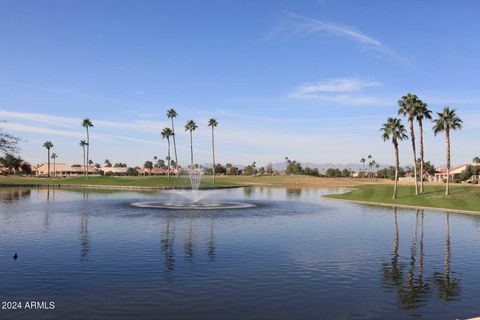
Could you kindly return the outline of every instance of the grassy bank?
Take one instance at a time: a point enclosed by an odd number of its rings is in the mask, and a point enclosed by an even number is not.
[[[37,184],[68,185],[74,184],[77,185],[124,186],[147,187],[182,187],[189,186],[189,180],[185,177],[178,179],[174,177],[169,179],[165,176],[147,177],[112,177],[108,176],[94,177],[89,177],[88,181],[84,177],[66,178],[37,178],[14,176],[0,176],[0,185],[22,185]],[[250,186],[264,186],[294,188],[334,188],[351,187],[363,182],[352,179],[338,179],[322,178],[305,176],[218,176],[215,185],[212,182],[212,176],[204,176],[202,180],[202,188],[215,187]]]
[[[329,198],[353,201],[360,201],[375,204],[389,204],[403,206],[415,206],[433,208],[442,208],[455,210],[472,211],[480,212],[480,187],[474,186],[451,186],[451,196],[444,196],[445,188],[441,185],[430,185],[425,187],[425,192],[419,196],[415,196],[415,191],[414,186],[406,185],[399,185],[398,199],[392,200],[393,189],[393,185],[362,185],[349,192],[342,194],[325,196]]]
[[[39,178],[12,176],[0,176],[0,184],[7,185],[85,185],[108,186],[139,187],[166,187],[164,188],[175,187],[179,188],[189,186],[189,180],[184,177],[178,179],[172,176],[169,180],[167,176],[143,177],[116,177],[108,176],[90,177],[86,180],[84,177],[66,178]],[[228,181],[219,181],[214,185],[211,179],[203,179],[202,182],[201,187],[205,188],[216,187],[233,187],[239,185]]]

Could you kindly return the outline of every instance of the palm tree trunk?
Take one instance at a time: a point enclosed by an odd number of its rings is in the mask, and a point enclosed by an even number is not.
[[[171,161],[170,158],[170,142],[169,138],[167,138],[168,146],[168,161],[167,159],[168,163],[168,178],[170,178]]]
[[[47,177],[50,178],[50,170],[51,172],[50,167],[50,149],[47,149],[48,157],[48,161],[47,159],[48,165],[48,172]]]
[[[399,162],[399,158],[398,143],[396,142],[394,142],[395,154],[395,181],[394,186],[393,199],[396,199],[397,197],[397,192],[398,174],[400,165]]]
[[[410,132],[414,160],[414,164],[413,168],[414,172],[415,188],[415,192],[417,196],[418,194],[418,190],[417,171],[417,162],[416,151],[415,136],[414,129],[413,116],[410,116],[409,120]]]
[[[87,151],[86,162],[87,166],[88,166],[89,160],[89,144],[90,146],[89,139],[89,130],[87,125],[86,129],[87,137]],[[86,179],[88,179],[89,172],[88,171],[88,167],[86,167],[85,166],[86,174]]]
[[[446,191],[445,193],[448,197],[449,193],[450,173],[451,162],[450,151],[450,139],[449,130],[448,127],[445,131],[446,135],[446,148],[447,166],[447,172]]]
[[[172,117],[171,120],[172,127],[173,139],[174,148],[175,160],[175,167],[177,179],[179,178],[178,163],[177,151],[176,146],[175,132],[174,127],[174,122]]]
[[[212,147],[213,163],[213,182],[215,185],[215,152],[214,135],[214,128],[212,125]]]
[[[54,157],[53,163],[54,173],[54,177],[56,177],[56,160]]]
[[[84,178],[86,175],[86,166],[85,168],[86,162],[86,157],[85,159],[86,153],[85,154],[86,149],[85,151],[85,146],[83,146],[83,163],[84,167],[83,165],[84,171]]]
[[[190,140],[191,156],[191,169],[193,169],[193,141],[192,132],[190,129]]]
[[[419,119],[419,123],[420,139],[419,144],[420,142],[420,181],[421,183],[420,188],[420,192],[423,193],[424,191],[424,152],[423,133],[423,123],[421,119]]]

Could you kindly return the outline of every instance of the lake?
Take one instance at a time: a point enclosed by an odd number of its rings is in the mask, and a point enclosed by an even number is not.
[[[4,308],[0,310],[0,319],[402,319],[414,318],[435,319],[461,319],[480,315],[480,216],[428,211],[367,206],[322,199],[323,194],[342,191],[332,190],[269,188],[242,188],[217,191],[203,201],[227,200],[256,205],[251,208],[216,210],[175,210],[133,207],[131,203],[175,197],[169,192],[112,192],[89,190],[0,188],[0,297]],[[23,309],[12,310],[6,301],[22,303]],[[25,303],[38,302],[36,308],[25,309]],[[45,310],[52,301],[55,309]]]

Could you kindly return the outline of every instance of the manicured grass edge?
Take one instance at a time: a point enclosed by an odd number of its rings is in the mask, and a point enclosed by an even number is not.
[[[466,210],[459,209],[443,208],[427,206],[420,206],[400,204],[396,204],[380,202],[366,201],[355,200],[345,199],[330,197],[332,195],[323,195],[322,197],[329,200],[347,202],[370,206],[389,207],[393,208],[395,207],[399,208],[412,209],[428,210],[442,212],[463,213],[465,214],[480,215],[480,211]],[[346,193],[351,192],[354,188],[350,188]]]

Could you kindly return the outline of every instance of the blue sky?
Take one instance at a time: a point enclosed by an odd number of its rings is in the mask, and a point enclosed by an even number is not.
[[[410,91],[417,94],[437,112],[445,105],[455,107],[465,123],[465,129],[453,135],[453,163],[466,163],[479,154],[480,96],[478,89],[480,77],[480,41],[479,1],[471,1],[217,1],[0,1],[0,117],[4,130],[23,138],[22,157],[35,163],[45,162],[45,151],[41,146],[44,140],[53,140],[60,162],[81,163],[82,151],[77,142],[85,136],[79,121],[86,116],[93,120],[91,151],[93,161],[102,163],[104,159],[138,165],[156,156],[166,156],[166,142],[160,139],[160,130],[168,124],[165,114],[167,108],[174,106],[180,114],[176,121],[180,163],[186,164],[188,157],[188,136],[181,130],[187,120],[194,119],[201,126],[194,134],[195,159],[201,163],[210,161],[210,133],[206,125],[209,117],[219,120],[217,154],[218,161],[245,164],[254,161],[261,164],[282,161],[285,156],[302,161],[345,163],[355,163],[370,153],[378,162],[393,163],[392,146],[381,141],[378,129],[387,117],[396,114],[396,102],[400,96]],[[427,125],[426,158],[439,165],[444,163],[444,137],[434,138]],[[401,145],[401,161],[410,162],[410,144]]]

